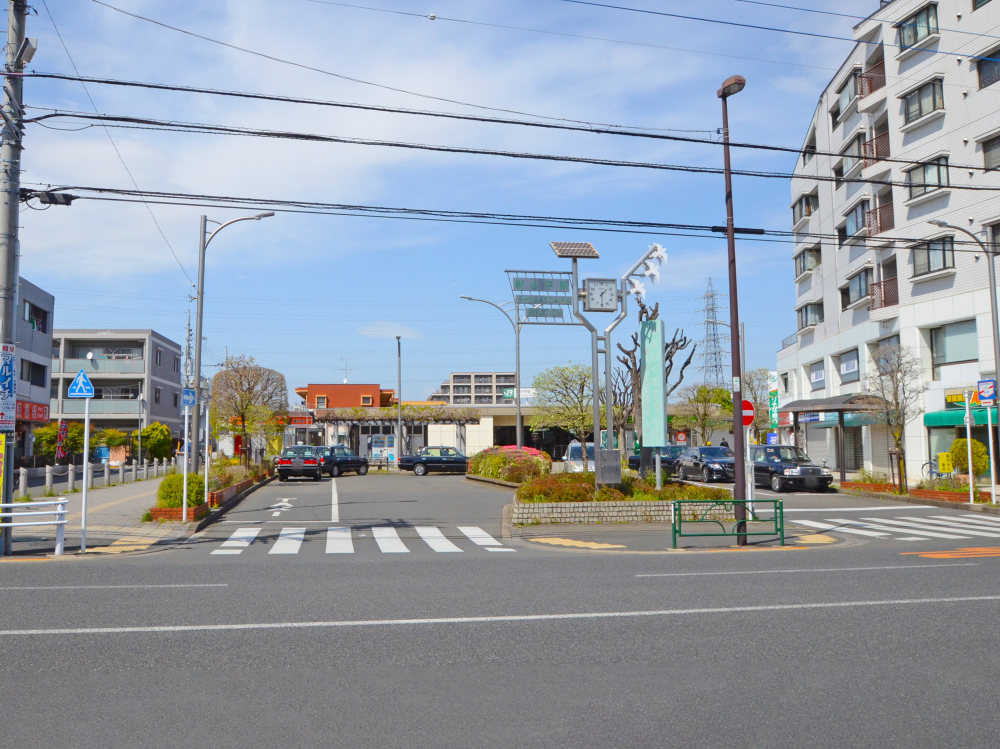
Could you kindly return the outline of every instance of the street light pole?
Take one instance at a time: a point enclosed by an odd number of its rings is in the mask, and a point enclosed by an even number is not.
[[[255,215],[236,218],[222,224],[209,235],[207,233],[207,216],[202,215],[200,219],[199,244],[199,262],[197,296],[197,313],[196,318],[194,374],[195,406],[192,416],[191,433],[194,437],[193,472],[198,474],[200,463],[200,455],[197,448],[199,429],[199,411],[198,406],[201,400],[201,363],[205,265],[206,250],[208,245],[211,241],[221,230],[230,225],[241,221],[256,220],[274,216],[274,211],[267,211]]]
[[[511,324],[515,334],[515,394],[516,416],[516,440],[517,448],[521,449],[524,443],[523,436],[523,427],[521,410],[520,361],[520,332],[521,324],[502,306],[489,301],[462,295],[461,298],[470,301],[485,303],[501,311]]]
[[[728,97],[741,92],[747,83],[742,76],[732,76],[723,83],[717,94],[722,103],[725,184],[726,196],[726,231],[728,251],[729,288],[730,304],[730,328],[734,335],[738,335],[740,328],[738,309],[737,275],[735,245],[735,234],[728,112]],[[741,422],[737,424],[737,413],[742,414],[742,371],[739,341],[731,347],[733,387],[733,424],[735,463],[734,489],[736,532],[746,531],[746,505],[741,503],[746,500],[745,437]],[[737,545],[746,545],[748,538],[744,535],[737,535]]]
[[[396,396],[397,400],[397,443],[395,447],[395,463],[398,472],[401,451],[403,442],[401,415],[401,336],[396,335],[397,345],[397,392]]]

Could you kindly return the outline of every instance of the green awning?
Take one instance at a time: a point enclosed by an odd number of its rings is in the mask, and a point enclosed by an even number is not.
[[[965,409],[949,409],[924,414],[924,427],[947,427],[964,426]],[[974,419],[974,424],[978,426],[987,424],[986,408],[972,408],[971,412]],[[998,422],[997,408],[990,408],[992,422],[995,426]]]

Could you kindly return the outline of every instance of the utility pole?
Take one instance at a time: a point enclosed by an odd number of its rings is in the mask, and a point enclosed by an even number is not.
[[[18,76],[6,76],[4,82],[2,141],[0,148],[0,295],[3,305],[0,315],[0,340],[5,344],[14,344],[14,304],[16,256],[18,245],[18,226],[20,195],[20,168],[23,109],[22,104],[22,79]],[[5,67],[7,73],[20,73],[25,59],[29,60],[34,51],[34,39],[29,43],[25,37],[27,5],[26,0],[8,0],[8,25]],[[0,504],[13,502],[13,466],[14,434],[12,430],[2,435],[4,442],[2,487],[0,487]],[[12,528],[4,527],[0,536],[0,553],[6,556],[11,554]],[[17,374],[13,373],[15,388]]]

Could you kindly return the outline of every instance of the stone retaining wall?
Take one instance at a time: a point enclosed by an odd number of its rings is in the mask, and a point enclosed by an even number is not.
[[[611,501],[609,502],[513,503],[512,524],[519,525],[552,524],[633,523],[643,522],[671,523],[671,501]],[[694,520],[703,516],[707,520],[733,520],[733,513],[720,505],[705,514],[713,502],[707,502],[703,505],[683,505],[683,520]]]

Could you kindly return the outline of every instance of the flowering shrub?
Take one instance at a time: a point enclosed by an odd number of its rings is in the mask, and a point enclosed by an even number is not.
[[[623,476],[623,482],[618,488],[604,487],[595,495],[594,473],[566,473],[546,476],[523,483],[517,490],[516,497],[518,502],[580,502],[603,501],[669,501],[677,499],[701,499],[721,501],[731,501],[731,493],[721,488],[666,482],[660,491],[649,487],[637,477]]]
[[[172,474],[162,480],[157,491],[157,508],[180,508],[183,504],[183,474]],[[204,483],[201,475],[192,473],[187,476],[187,503],[189,507],[196,507],[204,503]]]
[[[262,472],[262,468],[253,463],[249,468],[243,467],[238,459],[223,459],[212,460],[209,475],[209,491],[218,491],[230,486],[252,478]]]
[[[486,449],[471,457],[469,463],[469,473],[492,478],[519,483],[548,475],[551,470],[551,457],[544,452],[530,447],[524,447],[519,450],[516,446],[505,446]]]

